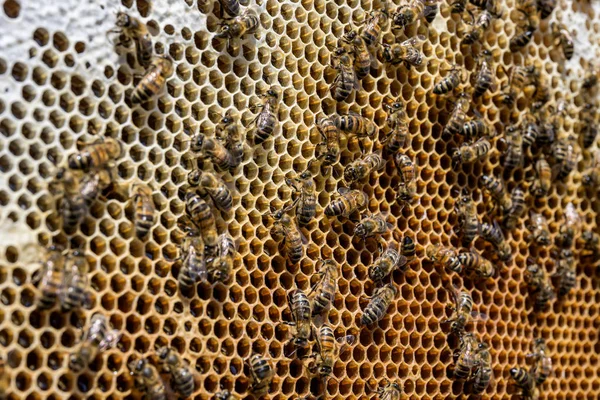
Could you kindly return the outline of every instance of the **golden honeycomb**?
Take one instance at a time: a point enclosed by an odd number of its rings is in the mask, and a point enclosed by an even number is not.
[[[336,74],[329,66],[329,53],[348,24],[359,25],[377,4],[369,0],[247,0],[241,4],[258,10],[262,26],[259,37],[232,41],[228,46],[212,39],[220,24],[218,2],[197,0],[131,0],[36,2],[4,0],[0,20],[0,251],[0,350],[10,374],[9,399],[140,399],[126,365],[132,357],[151,356],[157,346],[171,345],[188,361],[200,379],[193,398],[207,399],[223,388],[243,397],[249,384],[242,364],[254,351],[271,358],[275,371],[269,397],[277,399],[324,395],[328,398],[372,397],[375,388],[397,378],[404,384],[404,398],[461,398],[464,384],[451,380],[452,352],[443,323],[451,297],[446,289],[454,284],[471,290],[477,311],[489,317],[471,328],[492,347],[493,381],[483,398],[509,398],[512,392],[509,369],[524,366],[534,337],[545,337],[555,370],[541,388],[541,399],[600,399],[598,344],[600,294],[595,266],[582,259],[577,265],[578,284],[568,297],[553,301],[549,311],[535,313],[523,278],[528,258],[533,257],[552,274],[555,266],[550,247],[534,247],[527,242],[526,216],[507,237],[514,252],[513,262],[501,266],[486,243],[478,238],[474,247],[495,262],[500,273],[484,282],[465,279],[439,268],[425,258],[424,248],[432,243],[460,246],[455,234],[454,191],[467,188],[474,193],[480,218],[487,213],[490,197],[480,193],[480,175],[504,176],[510,189],[533,175],[532,164],[503,175],[503,144],[495,138],[493,152],[483,161],[453,169],[449,152],[460,143],[440,138],[452,106],[451,98],[433,96],[432,89],[445,65],[456,63],[472,70],[477,62],[470,48],[460,48],[460,38],[468,27],[442,3],[440,14],[430,25],[420,20],[398,35],[400,41],[420,33],[428,38],[423,47],[426,64],[417,68],[381,65],[361,82],[361,87],[344,102],[334,102],[328,89]],[[374,288],[366,272],[377,251],[376,242],[353,239],[353,222],[324,216],[322,212],[342,182],[342,167],[360,155],[358,140],[350,137],[334,172],[317,175],[318,215],[303,231],[309,240],[304,260],[290,267],[269,234],[269,206],[280,207],[293,196],[284,178],[305,169],[321,139],[313,124],[319,115],[356,111],[378,124],[381,140],[386,134],[384,102],[401,97],[410,119],[410,133],[405,150],[417,164],[417,203],[404,207],[394,199],[399,176],[392,162],[358,186],[370,196],[369,211],[385,213],[397,236],[410,235],[418,240],[418,256],[406,272],[393,273],[400,292],[383,320],[376,327],[359,327],[358,320]],[[246,125],[255,117],[248,109],[269,84],[279,84],[284,91],[276,134],[261,147],[248,144],[244,161],[234,174],[218,173],[235,188],[233,213],[216,215],[219,232],[228,231],[238,244],[239,255],[230,283],[200,283],[192,299],[178,295],[176,268],[171,269],[183,237],[176,224],[186,207],[178,194],[192,165],[188,140],[195,132],[211,133],[216,123],[212,114],[237,109]],[[577,94],[587,61],[599,56],[600,6],[596,2],[560,0],[550,19],[542,21],[531,43],[518,53],[509,52],[509,40],[516,31],[515,0],[499,1],[504,13],[484,35],[485,45],[494,51],[495,89],[476,102],[479,109],[499,132],[526,108],[526,99],[520,98],[512,111],[493,101],[507,80],[506,70],[533,60],[542,63],[553,101],[564,98],[572,108],[563,128],[572,132],[584,101]],[[140,181],[152,184],[158,217],[147,242],[136,239],[123,200],[95,201],[76,234],[64,235],[47,186],[54,172],[77,148],[77,141],[89,141],[100,134],[122,139],[126,155],[117,162],[121,183]],[[357,343],[343,352],[324,388],[307,374],[304,360],[285,356],[289,329],[282,322],[291,320],[286,296],[293,288],[310,289],[319,258],[334,258],[341,268],[338,292],[328,318],[337,336],[356,335]],[[91,307],[66,314],[54,309],[44,312],[36,309],[33,277],[51,240],[84,247],[90,266]],[[119,9],[142,19],[150,29],[157,53],[167,53],[175,60],[176,71],[158,97],[144,106],[133,107],[127,100],[138,74],[131,53],[117,54],[108,35]],[[527,199],[527,206],[548,218],[552,239],[556,238],[566,204],[572,201],[582,217],[583,230],[598,229],[598,195],[581,187],[582,174],[592,161],[592,149],[581,149],[577,167],[564,181],[554,181],[548,197]],[[76,374],[68,369],[68,354],[75,349],[81,332],[94,312],[101,312],[122,335],[119,345],[97,357],[88,370]],[[550,22],[560,21],[577,30],[575,56],[567,63],[552,41]]]

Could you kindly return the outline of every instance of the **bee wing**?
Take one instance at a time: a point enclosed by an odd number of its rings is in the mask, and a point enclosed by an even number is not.
[[[344,346],[345,345],[351,346],[352,345],[355,343],[356,337],[355,335],[345,335],[345,336],[337,338],[336,341],[340,344]]]
[[[100,351],[104,351],[111,348],[115,347],[121,337],[121,333],[119,330],[113,329],[115,330],[108,331],[103,339],[98,346]]]
[[[488,321],[486,320],[490,317],[487,314],[475,311],[471,311],[471,313],[470,314],[474,322],[481,322]]]
[[[339,187],[338,190],[337,190],[340,195],[343,195],[348,193],[351,192],[352,189],[347,188],[342,186],[343,187]]]

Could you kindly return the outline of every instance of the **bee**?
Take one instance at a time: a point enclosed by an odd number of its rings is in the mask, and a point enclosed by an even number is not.
[[[459,347],[454,355],[455,361],[454,377],[458,380],[467,380],[471,375],[473,369],[477,363],[477,356],[478,342],[473,333],[464,333],[460,338],[460,343]]]
[[[417,47],[420,47],[426,38],[422,35],[418,35],[401,43],[396,43],[389,45],[384,43],[380,53],[381,58],[386,62],[395,65],[402,63],[409,69],[413,66],[418,67],[422,65],[425,57]]]
[[[387,10],[372,10],[369,15],[365,21],[360,35],[366,45],[370,47],[374,45],[379,43],[382,29],[387,25],[389,17]]]
[[[77,170],[83,170],[84,172],[88,172],[94,169],[100,169],[105,167],[111,162],[121,157],[123,153],[123,149],[119,141],[110,137],[102,137],[93,142],[86,144],[80,152],[72,154],[68,157],[68,164],[69,168]]]
[[[443,323],[450,323],[450,328],[452,332],[460,337],[464,334],[465,329],[471,318],[479,313],[473,312],[473,299],[469,292],[462,290],[464,291],[457,292],[453,290],[451,292],[454,299],[455,305],[447,307],[453,312],[452,317],[443,321]]]
[[[479,68],[477,74],[475,78],[473,89],[473,98],[477,98],[482,96],[493,84],[493,72],[490,64],[491,56],[492,56],[491,51],[486,49],[482,51],[482,56],[479,57]]]
[[[467,0],[454,0],[450,3],[451,13],[456,14],[463,14],[466,10]]]
[[[468,163],[472,163],[485,157],[489,152],[491,148],[490,142],[486,138],[482,138],[471,144],[464,143],[452,154],[453,166],[456,167],[460,164]]]
[[[190,148],[193,152],[201,153],[200,157],[204,159],[209,158],[215,166],[217,170],[221,171],[232,170],[238,166],[237,162],[232,153],[225,147],[221,141],[214,138],[209,138],[199,133],[191,138],[192,144]]]
[[[385,218],[385,217],[380,214],[376,215],[369,215],[362,217],[360,221],[355,228],[354,235],[360,237],[363,241],[368,237],[385,234],[393,228],[392,224],[388,223]]]
[[[356,79],[360,80],[364,78],[369,74],[371,66],[371,55],[364,39],[360,35],[356,29],[352,29],[341,38],[341,42],[352,49],[352,51],[354,58],[354,67]]]
[[[528,229],[531,233],[527,237],[528,242],[534,240],[536,244],[545,246],[550,244],[550,234],[548,224],[546,218],[542,214],[531,211],[530,214],[530,224],[528,225]]]
[[[215,258],[210,260],[206,260],[208,277],[210,278],[211,282],[219,281],[224,282],[228,281],[233,269],[233,265],[236,252],[236,248],[235,243],[229,235],[224,233],[219,236],[218,241],[218,256]]]
[[[537,176],[532,185],[530,190],[532,194],[536,197],[543,197],[547,195],[550,189],[552,178],[552,171],[550,167],[543,154],[542,154],[536,162],[535,167],[535,171]]]
[[[246,35],[256,34],[260,27],[260,20],[253,9],[246,9],[243,13],[228,21],[224,21],[215,37],[217,38],[230,40],[236,38],[241,38]]]
[[[0,357],[0,399],[6,399],[6,396],[10,386],[10,381],[11,379],[10,374],[6,367],[6,363],[2,357]]]
[[[301,260],[304,255],[304,248],[303,246],[307,241],[292,218],[287,213],[292,206],[287,207],[277,211],[272,210],[272,214],[271,215],[274,220],[273,226],[271,230],[271,235],[275,237],[283,237],[281,245],[283,254],[286,254],[289,260],[292,264],[296,264]]]
[[[118,330],[109,330],[108,323],[106,317],[99,313],[95,313],[91,318],[89,329],[82,335],[81,342],[77,351],[69,356],[69,367],[73,372],[78,373],[89,366],[98,354],[111,348],[115,347],[120,338],[121,334]]]
[[[331,67],[338,71],[337,75],[331,87],[332,97],[337,101],[343,101],[353,92],[351,91],[359,88],[359,87],[354,68],[354,58],[344,47],[340,47],[332,54],[331,59],[332,62]]]
[[[316,339],[317,351],[314,355],[315,359],[315,366],[311,369],[323,378],[325,378],[331,375],[334,364],[338,358],[341,346],[350,345],[354,342],[356,336],[349,335],[335,339],[334,332],[332,328],[328,324],[323,324],[317,331],[312,333]]]
[[[374,324],[381,320],[384,317],[389,306],[396,296],[398,292],[398,288],[392,284],[394,283],[389,283],[388,285],[378,288],[372,296],[361,317],[361,325],[366,326]]]
[[[490,129],[486,122],[482,119],[478,118],[474,118],[464,123],[464,124],[460,132],[465,136],[469,138],[476,138],[482,136],[490,136]]]
[[[415,200],[416,196],[417,187],[416,185],[416,181],[412,180],[413,181],[401,181],[396,188],[397,194],[397,200],[406,202],[411,203]]]
[[[204,244],[204,256],[208,258],[216,256],[218,243],[218,238],[215,218],[209,206],[198,194],[191,191],[186,192],[186,206],[187,212],[198,229]]]
[[[516,66],[511,69],[510,74],[510,82],[509,86],[508,91],[504,91],[501,97],[503,103],[509,107],[513,105],[519,93],[521,93],[525,87],[533,83],[534,66]]]
[[[208,197],[212,200],[214,205],[220,210],[224,212],[230,212],[233,206],[233,200],[231,191],[226,184],[215,175],[213,173],[199,169],[195,169],[188,174],[188,182],[191,187],[197,187],[197,194],[205,198]]]
[[[180,395],[185,398],[189,397],[193,394],[195,387],[194,379],[192,371],[189,366],[189,363],[180,356],[175,349],[168,347],[161,347],[157,352],[157,354],[161,368],[161,372],[170,374],[171,378],[170,384],[172,389]]]
[[[432,7],[438,8],[437,0],[410,0],[397,8],[392,16],[393,24],[393,29],[403,28],[415,22],[419,18],[425,16],[426,7],[429,7],[429,13]]]
[[[454,108],[446,125],[443,131],[443,136],[452,136],[456,135],[461,134],[464,125],[466,121],[466,112],[469,107],[469,101],[464,93],[459,98],[455,104]]]
[[[554,296],[554,292],[549,279],[543,268],[537,264],[534,263],[527,266],[525,281],[526,281],[531,294],[535,297],[534,305],[536,310],[542,311],[547,307],[548,303]]]
[[[512,207],[512,203],[510,195],[508,194],[502,181],[496,177],[487,175],[482,175],[481,181],[484,187],[490,194],[496,203],[499,205],[503,212],[507,212]]]
[[[439,244],[431,244],[426,249],[426,255],[432,262],[440,264],[446,268],[454,272],[461,274],[463,271],[463,267],[458,258],[458,254],[456,249],[443,246]]]
[[[432,23],[435,19],[436,18],[439,11],[439,6],[438,2],[436,2],[432,4],[425,4],[424,10],[423,12],[423,16],[428,23]]]
[[[134,219],[137,237],[142,240],[147,237],[150,230],[156,221],[156,211],[152,195],[152,190],[146,184],[135,184],[133,187],[134,194],[132,199],[135,209]]]
[[[153,52],[153,47],[152,38],[146,26],[142,21],[123,12],[117,12],[117,18],[116,25],[119,29],[111,31],[114,32],[122,33],[130,39],[133,39],[135,45],[137,61],[143,68],[148,68],[152,62]]]
[[[227,390],[223,390],[223,391],[218,392],[214,395],[213,400],[239,400],[239,398]]]
[[[539,399],[539,390],[537,387],[534,376],[529,372],[522,368],[512,368],[510,371],[510,375],[515,382],[517,386],[522,390],[518,395],[527,400],[535,400]]]
[[[588,90],[593,88],[594,87],[598,84],[598,76],[599,72],[600,72],[596,66],[590,64],[586,70],[582,81],[581,87]]]
[[[145,399],[150,400],[167,400],[167,396],[165,387],[156,368],[145,359],[132,360],[128,365],[130,373],[134,380],[136,388],[141,392],[145,393]]]
[[[523,24],[519,25],[520,29],[520,33],[512,37],[509,42],[509,48],[512,53],[517,52],[531,42],[531,40],[537,27],[532,23],[530,19],[525,19],[528,21]]]
[[[403,237],[400,248],[400,253],[401,255],[406,257],[408,261],[413,260],[416,255],[416,244],[413,238],[412,237],[407,235]]]
[[[552,359],[547,353],[546,341],[542,338],[536,338],[533,343],[533,352],[527,355],[527,358],[532,359],[534,365],[531,370],[531,374],[535,377],[535,381],[537,385],[542,385],[552,372]]]
[[[495,248],[499,259],[507,264],[512,258],[512,250],[509,244],[505,239],[504,233],[502,231],[497,221],[494,221],[493,225],[485,222],[480,225],[479,232],[480,236],[485,240],[491,243]]]
[[[373,138],[377,134],[378,130],[374,122],[354,112],[350,111],[347,115],[336,115],[333,119],[335,126],[340,130],[346,133],[354,134],[358,137],[366,137]]]
[[[395,269],[401,269],[408,263],[408,259],[405,255],[399,254],[397,250],[389,247],[384,251],[380,243],[380,255],[369,268],[368,272],[370,279],[376,282],[381,282],[392,273]]]
[[[293,342],[296,347],[307,348],[311,333],[311,329],[312,314],[310,302],[307,295],[301,289],[297,289],[288,295],[288,304],[291,311],[293,322],[288,322],[286,323],[295,327],[295,332]]]
[[[321,278],[313,286],[308,294],[309,296],[316,291],[312,303],[312,315],[313,317],[320,314],[328,308],[334,299],[338,286],[339,273],[337,264],[332,260],[320,260],[321,266],[317,275]]]
[[[325,147],[325,151],[319,154],[318,158],[323,160],[323,165],[330,166],[337,163],[340,157],[340,132],[333,120],[323,115],[317,122],[316,126],[323,140],[319,146],[321,147]]]
[[[473,390],[473,394],[478,395],[482,394],[487,388],[492,378],[493,373],[491,363],[491,356],[488,344],[486,343],[479,343],[477,351],[477,365],[476,369],[474,373]]]
[[[87,275],[89,271],[89,265],[85,256],[80,251],[75,251],[68,257],[65,271],[63,291],[60,296],[62,309],[65,313],[75,309],[81,308],[89,302],[90,293],[88,291],[88,280]]]
[[[221,117],[215,128],[215,137],[223,142],[225,149],[229,151],[234,161],[233,166],[234,168],[242,163],[244,156],[244,141],[241,128],[235,117],[233,112],[230,110],[223,115]]]
[[[535,88],[535,90],[533,97],[532,109],[538,109],[548,102],[550,98],[550,89],[546,82],[538,71],[533,74],[534,78],[533,84]],[[545,142],[550,142],[554,139],[556,127],[552,126],[546,128],[548,131],[551,127],[553,132],[546,132],[545,137],[542,130],[540,133],[540,138],[539,136],[540,143],[545,144],[543,140],[545,139]],[[554,110],[551,111],[554,113]]]
[[[378,154],[374,153],[370,153],[365,156],[353,161],[344,168],[344,179],[346,184],[350,184],[361,180],[368,177],[372,172],[380,170],[385,166],[386,161]]]
[[[219,4],[220,4],[222,10],[228,15],[232,17],[236,17],[240,15],[240,4],[239,0],[219,0]]]
[[[490,25],[494,17],[499,17],[499,15],[494,14],[489,10],[486,9],[480,12],[475,21],[469,23],[472,25],[472,29],[468,31],[462,39],[461,44],[465,45],[469,45],[474,43],[480,40],[487,29]]]
[[[523,117],[525,118],[523,123],[524,127],[523,132],[523,145],[524,149],[530,149],[536,141],[539,134],[539,129],[535,117],[528,113]]]
[[[555,177],[558,179],[564,179],[575,169],[577,162],[578,157],[578,153],[572,143],[565,143],[563,147],[564,147],[564,155],[560,154],[562,156],[562,160],[556,165],[557,176]],[[559,150],[555,146],[555,157],[559,156]]]
[[[478,253],[474,252],[463,252],[458,255],[459,260],[463,266],[465,272],[470,273],[474,273],[478,278],[482,279],[486,279],[491,277],[494,275],[495,271],[493,264]]]
[[[583,137],[583,148],[589,148],[594,143],[598,134],[598,129],[596,123],[596,108],[589,104],[585,104],[583,109],[581,113],[580,122],[580,133]]]
[[[378,388],[377,393],[380,400],[400,400],[402,392],[402,389],[400,384],[396,382],[390,382],[385,386]]]
[[[523,147],[523,136],[520,129],[516,125],[511,125],[506,128],[505,134],[505,140],[508,144],[504,164],[505,168],[513,169],[519,167],[523,165],[524,158]]]
[[[538,11],[541,13],[541,19],[545,19],[549,17],[556,6],[557,4],[557,0],[537,0],[536,3]]]
[[[250,391],[257,398],[267,394],[271,382],[274,375],[274,372],[269,360],[258,354],[254,354],[249,360],[245,360],[247,365],[248,363],[251,382]]]
[[[582,185],[589,187],[596,188],[600,187],[600,151],[595,151],[594,158],[592,162],[592,166],[588,170],[582,177]]]
[[[295,208],[297,220],[300,225],[307,225],[313,220],[316,214],[316,189],[314,181],[310,172],[308,169],[298,176],[292,179],[286,177],[286,183],[293,191],[297,193],[297,197],[291,205]]]
[[[586,231],[582,233],[583,247],[585,251],[582,254],[582,256],[590,256],[596,259],[600,253],[600,235],[592,231]]]
[[[564,223],[560,226],[559,230],[558,241],[562,248],[567,249],[572,247],[575,236],[578,234],[581,228],[581,218],[574,205],[570,201],[565,208]]]
[[[193,235],[188,235],[184,240],[181,250],[181,268],[178,277],[178,281],[180,292],[186,295],[192,292],[195,283],[201,280],[207,276],[207,269],[202,254],[202,242],[199,236]]]
[[[164,86],[167,79],[173,74],[174,70],[173,62],[168,56],[162,56],[160,57],[155,57],[152,62],[146,73],[140,81],[135,87],[131,95],[131,101],[134,105],[143,103],[159,93]]]
[[[572,35],[564,25],[559,23],[553,22],[551,25],[552,33],[555,39],[555,44],[556,46],[560,45],[562,49],[564,55],[567,60],[571,59],[574,53],[574,41]]]
[[[271,86],[269,90],[264,94],[260,95],[263,99],[263,103],[259,105],[254,106],[253,109],[262,108],[253,122],[254,126],[254,144],[257,145],[261,144],[272,135],[278,122],[278,118],[277,116],[283,92],[279,86]]]
[[[469,194],[464,191],[455,204],[455,211],[458,216],[459,230],[462,234],[462,242],[463,246],[468,247],[476,237],[478,231],[479,223],[477,212],[477,208],[475,203]]]
[[[329,217],[340,216],[347,218],[356,211],[359,211],[367,207],[369,199],[367,194],[362,191],[358,190],[349,189],[345,187],[340,187],[338,190],[338,195],[336,199],[332,199],[326,207],[324,211],[325,215]]]
[[[385,144],[387,148],[391,153],[395,153],[404,147],[407,138],[409,134],[407,119],[403,103],[398,99],[389,105],[387,104],[383,106],[389,111],[386,122],[390,132],[385,140]]]
[[[74,171],[63,168],[60,168],[56,175],[56,179],[62,184],[63,190],[63,195],[58,202],[58,208],[62,217],[62,221],[64,229],[72,229],[76,228],[88,212],[88,202],[82,193],[81,180],[78,175],[76,175]]]
[[[433,86],[433,93],[437,95],[441,95],[446,94],[452,91],[458,87],[462,83],[466,82],[466,71],[462,68],[458,67],[457,65],[453,65],[448,71],[449,71],[448,75]]]
[[[394,158],[396,166],[399,172],[400,177],[402,182],[409,182],[415,180],[415,176],[416,172],[414,163],[412,159],[406,154],[398,153]]]
[[[40,271],[35,276],[34,280],[39,280],[39,291],[40,293],[37,301],[39,309],[50,309],[55,305],[58,299],[62,294],[64,286],[65,264],[65,258],[63,252],[56,246],[51,246]]]
[[[523,215],[526,209],[525,196],[525,192],[518,186],[513,189],[511,196],[511,202],[512,206],[506,213],[504,217],[503,223],[505,228],[510,230],[514,229],[517,223],[519,218]]]
[[[577,278],[576,279],[575,260],[572,250],[568,249],[564,249],[560,252],[559,257],[556,261],[556,270],[553,276],[559,280],[558,290],[557,291],[559,296],[565,296],[576,286]]]

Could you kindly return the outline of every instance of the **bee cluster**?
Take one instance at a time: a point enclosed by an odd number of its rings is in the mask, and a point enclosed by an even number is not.
[[[172,10],[141,0],[122,0],[122,7],[114,7],[105,32],[110,49],[101,79],[94,79],[66,48],[81,54],[96,47],[91,34],[71,45],[64,34],[37,27],[32,38],[44,52],[32,47],[29,61],[0,60],[0,77],[12,77],[8,100],[0,99],[0,166],[9,185],[0,189],[0,229],[32,209],[23,221],[47,251],[41,266],[21,268],[20,245],[6,245],[0,266],[0,300],[13,311],[0,311],[0,397],[39,399],[32,381],[50,398],[104,397],[236,399],[244,395],[307,398],[374,395],[383,400],[396,400],[404,396],[503,395],[517,391],[523,399],[551,398],[560,378],[551,359],[560,356],[554,313],[564,313],[572,302],[597,298],[589,274],[600,258],[600,235],[596,231],[600,177],[600,151],[597,140],[599,67],[583,59],[558,0],[394,0],[323,2],[168,0]],[[19,21],[20,2],[6,0],[5,17]],[[515,334],[534,337],[531,354],[523,355]],[[565,73],[570,59],[579,59],[582,74],[575,79]],[[586,304],[582,312],[589,317],[598,312],[595,304]],[[180,11],[180,33],[171,23]],[[27,152],[21,138],[33,141]],[[444,305],[453,312],[445,319]]]

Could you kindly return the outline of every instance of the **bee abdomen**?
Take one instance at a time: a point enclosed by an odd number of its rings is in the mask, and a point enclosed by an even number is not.
[[[179,394],[186,398],[191,396],[194,391],[194,382],[193,377],[188,370],[180,369],[174,373],[172,378],[173,382],[173,386]]]
[[[455,89],[459,84],[460,80],[457,74],[452,74],[443,79],[437,84],[433,87],[433,93],[438,95],[445,94]]]

